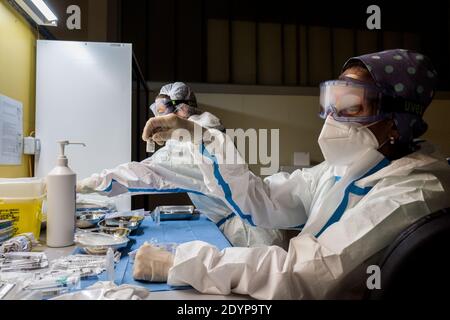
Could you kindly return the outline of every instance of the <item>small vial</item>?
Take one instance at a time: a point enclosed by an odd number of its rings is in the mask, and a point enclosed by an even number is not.
[[[106,266],[107,280],[113,282],[114,282],[115,276],[115,271],[114,269],[115,265],[114,258],[114,254],[112,248],[108,248],[106,256]]]
[[[153,140],[149,139],[147,142],[146,147],[146,152],[149,153],[154,153],[155,151],[156,145],[155,147],[155,142]]]
[[[160,212],[159,207],[158,207],[154,209],[151,215],[152,218],[154,223],[155,223],[157,227],[158,226],[160,225]]]

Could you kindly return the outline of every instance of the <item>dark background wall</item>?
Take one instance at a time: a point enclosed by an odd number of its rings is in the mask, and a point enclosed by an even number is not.
[[[309,1],[195,0],[129,0],[118,2],[120,21],[119,41],[132,42],[146,78],[151,81],[169,81],[180,79],[191,82],[314,86],[326,79],[337,76],[342,64],[348,56],[393,48],[404,48],[420,51],[430,56],[435,63],[440,75],[440,89],[450,89],[449,76],[449,15],[450,7],[448,1],[407,2],[401,1]],[[366,8],[372,4],[380,5],[382,15],[382,30],[371,31],[366,28]]]

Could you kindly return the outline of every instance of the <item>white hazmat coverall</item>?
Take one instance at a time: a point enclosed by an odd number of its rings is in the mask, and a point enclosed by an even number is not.
[[[274,245],[287,246],[286,236],[283,231],[263,228],[252,226],[246,223],[237,215],[220,199],[214,195],[208,196],[203,195],[209,193],[203,181],[203,177],[197,165],[194,164],[189,145],[175,140],[168,140],[165,146],[153,154],[153,156],[141,162],[134,162],[123,164],[111,170],[105,170],[99,174],[95,174],[81,181],[76,190],[81,193],[89,193],[94,192],[109,196],[115,196],[123,193],[142,194],[188,192],[189,197],[198,210],[203,213],[217,225],[233,246],[251,246]],[[220,120],[209,112],[204,112],[199,115],[193,115],[188,119],[205,128],[223,129]]]
[[[298,170],[291,174],[279,173],[262,180],[247,169],[246,165],[223,165],[224,154],[217,150],[212,150],[208,144],[191,144],[191,149],[194,157],[206,160],[199,167],[203,174],[208,191],[220,198],[245,220],[252,224],[275,228],[305,225],[301,233],[291,240],[288,252],[277,246],[269,246],[254,248],[228,248],[221,251],[207,243],[196,241],[183,244],[176,251],[173,267],[169,270],[168,281],[169,285],[190,285],[202,293],[215,294],[248,294],[257,299],[321,299],[341,297],[340,288],[351,272],[390,244],[401,231],[422,217],[450,206],[450,165],[434,151],[434,147],[424,143],[420,150],[390,163],[381,153],[373,149],[366,152],[357,162],[346,168],[335,167],[324,162],[310,169]],[[226,139],[223,135],[219,144],[226,144]]]

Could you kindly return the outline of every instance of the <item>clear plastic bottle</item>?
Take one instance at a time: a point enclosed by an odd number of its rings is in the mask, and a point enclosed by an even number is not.
[[[114,282],[115,278],[115,270],[114,253],[112,248],[108,248],[106,256],[106,265],[107,281],[109,281]]]
[[[149,139],[147,142],[146,147],[146,152],[149,153],[154,153],[156,148],[155,142],[153,140]]]

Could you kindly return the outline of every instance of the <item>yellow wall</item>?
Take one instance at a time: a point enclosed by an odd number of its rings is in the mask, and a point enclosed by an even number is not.
[[[35,33],[24,19],[4,0],[0,0],[0,93],[23,103],[23,125],[24,135],[27,135],[34,130],[35,90],[35,50],[36,38]],[[28,166],[29,156],[22,156],[22,165],[18,166],[0,166],[0,177],[24,177],[29,176],[29,171]]]

